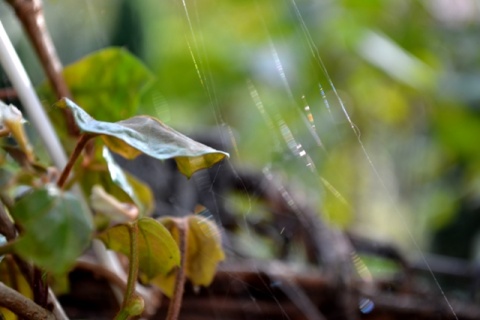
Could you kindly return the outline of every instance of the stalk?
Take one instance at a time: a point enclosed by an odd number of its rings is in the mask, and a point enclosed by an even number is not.
[[[185,263],[186,259],[187,247],[188,225],[188,221],[185,219],[180,219],[175,221],[176,222],[179,233],[180,265],[176,275],[175,283],[175,287],[173,296],[170,302],[167,316],[166,320],[174,320],[178,319],[181,307],[183,297],[185,280],[186,280],[186,275],[185,271],[186,267]]]
[[[116,316],[114,320],[122,320],[127,319],[132,316],[131,307],[130,309],[131,302],[135,297],[135,290],[138,274],[139,263],[138,250],[138,226],[137,221],[127,224],[130,240],[129,270],[128,275],[127,284],[122,305],[120,310]]]
[[[58,188],[63,188],[71,172],[76,161],[85,147],[88,142],[91,138],[95,137],[95,135],[89,134],[82,134],[79,139],[76,146],[71,155],[61,174],[57,183]]]

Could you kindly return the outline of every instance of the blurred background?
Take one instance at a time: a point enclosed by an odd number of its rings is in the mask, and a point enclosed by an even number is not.
[[[392,243],[408,256],[417,257],[419,252],[444,254],[475,261],[480,254],[480,106],[480,3],[475,0],[284,0],[170,0],[166,1],[150,0],[45,0],[44,4],[47,23],[63,63],[67,65],[96,50],[112,45],[124,47],[141,59],[156,77],[155,83],[143,96],[136,113],[153,115],[181,132],[193,132],[216,126],[228,128],[233,141],[232,161],[239,166],[273,171],[281,175],[288,187],[303,195],[303,200],[315,207],[320,215],[334,225],[373,240]],[[0,2],[0,17],[35,84],[40,84],[44,77],[36,57],[10,7]],[[232,199],[232,206],[244,207],[244,215],[255,214],[247,199]],[[250,254],[268,258],[268,249]],[[8,80],[2,75],[1,86],[8,86]]]

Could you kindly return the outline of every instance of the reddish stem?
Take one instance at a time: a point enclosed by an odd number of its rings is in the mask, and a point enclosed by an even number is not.
[[[60,177],[57,183],[58,188],[63,188],[71,172],[76,161],[80,155],[82,151],[88,142],[91,138],[95,137],[95,135],[85,133],[81,135],[74,150],[69,159],[67,164],[62,172]]]
[[[173,297],[171,298],[167,316],[166,320],[174,320],[178,319],[181,307],[183,297],[185,280],[186,280],[186,275],[185,271],[186,267],[185,263],[187,250],[188,223],[187,219],[179,219],[174,221],[175,222],[179,232],[179,238],[180,260],[180,265],[177,271],[175,282],[175,287]]]
[[[58,100],[65,97],[71,99],[72,95],[63,77],[62,72],[63,67],[57,54],[50,35],[48,31],[43,13],[42,0],[8,0],[7,2],[13,7],[18,18],[20,20],[32,43],[40,60],[44,70],[50,82]],[[64,109],[64,113],[69,131],[72,136],[78,136],[79,132],[74,120],[72,113],[69,109]]]

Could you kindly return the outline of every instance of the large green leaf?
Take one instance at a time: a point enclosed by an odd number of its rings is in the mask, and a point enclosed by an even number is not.
[[[127,118],[134,115],[139,103],[142,92],[152,83],[154,78],[151,72],[145,67],[141,61],[124,49],[120,48],[108,48],[103,50],[95,52],[64,68],[63,74],[75,100],[86,110],[96,118],[113,121]],[[39,90],[50,101],[56,101],[47,82]]]
[[[138,220],[138,250],[140,275],[147,281],[160,274],[167,274],[176,266],[180,264],[180,255],[178,247],[175,241],[165,227],[157,221],[151,218],[142,218]],[[128,226],[124,224],[120,224],[109,229],[102,233],[98,236],[105,244],[110,249],[122,253],[128,257],[130,254],[130,240]]]
[[[196,171],[202,169],[207,168],[218,162],[227,156],[228,158],[228,153],[216,150],[195,141],[167,126],[158,120],[148,116],[138,116],[114,123],[99,121],[95,120],[81,108],[69,99],[62,99],[56,104],[61,107],[67,107],[72,110],[76,123],[83,132],[100,135],[107,146],[113,151],[127,158],[131,159],[137,157],[142,152],[155,158],[162,160],[174,158],[180,172],[189,177]]]
[[[69,270],[77,258],[86,248],[90,243],[92,228],[92,224],[87,218],[78,199],[71,193],[63,192],[54,186],[47,187],[35,190],[22,197],[13,207],[11,213],[16,223],[21,226],[22,232],[14,246],[15,252],[25,259],[30,260],[39,266],[55,274],[61,274]]]

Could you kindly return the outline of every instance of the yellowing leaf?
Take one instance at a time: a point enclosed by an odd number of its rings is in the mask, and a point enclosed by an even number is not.
[[[166,274],[171,271],[174,267],[179,265],[180,261],[180,255],[177,244],[168,231],[161,223],[151,218],[142,218],[138,220],[138,245],[139,267],[140,275],[146,282],[160,274]],[[108,248],[130,257],[130,240],[128,226],[124,224],[120,224],[109,229],[101,233],[98,238],[103,241]]]
[[[225,256],[221,244],[221,239],[218,227],[209,219],[199,216],[193,215],[186,217],[188,229],[186,232],[187,236],[186,248],[185,271],[187,277],[195,286],[208,286],[212,281],[215,274],[217,265],[220,261],[224,260]],[[173,295],[177,270],[175,270],[166,275],[160,275],[152,281],[156,285],[169,297]],[[176,242],[180,244],[179,233],[177,223],[175,218],[166,217],[158,220],[171,232]]]
[[[225,257],[221,244],[220,231],[213,221],[201,216],[190,216],[188,220],[189,228],[187,244],[187,277],[196,285],[208,286],[212,282],[215,272],[217,264],[226,258]]]

